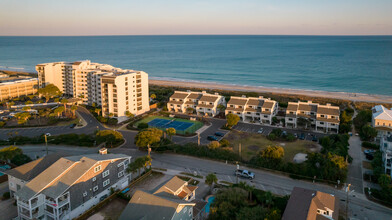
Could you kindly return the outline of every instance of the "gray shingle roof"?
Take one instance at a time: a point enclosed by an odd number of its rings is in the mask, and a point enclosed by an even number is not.
[[[129,157],[123,154],[92,154],[90,155],[85,155],[65,157],[61,158],[42,172],[28,183],[20,190],[15,194],[20,198],[26,201],[30,199],[38,193],[41,192],[53,198],[55,198],[59,196],[70,186],[94,165],[97,161],[108,160],[119,158]]]
[[[13,169],[4,171],[4,173],[5,173],[14,177],[25,181],[29,181],[36,177],[59,159],[64,156],[68,156],[68,154],[64,153],[53,153],[55,154],[50,154],[46,156],[25,164],[17,167]]]

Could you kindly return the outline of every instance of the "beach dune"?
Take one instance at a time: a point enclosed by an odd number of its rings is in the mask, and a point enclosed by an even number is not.
[[[225,84],[197,82],[175,81],[161,80],[149,79],[149,85],[168,86],[191,88],[210,89],[232,91],[254,92],[263,93],[285,94],[292,95],[300,95],[314,97],[319,97],[337,99],[347,100],[361,102],[388,103],[392,103],[392,96],[380,95],[376,95],[357,93],[335,92],[320,91],[306,90],[293,89],[277,88],[250,86],[245,86],[231,85]]]

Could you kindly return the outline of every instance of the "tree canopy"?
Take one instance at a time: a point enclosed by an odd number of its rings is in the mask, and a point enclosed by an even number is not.
[[[0,159],[2,160],[9,161],[17,155],[22,154],[23,154],[23,151],[19,148],[15,146],[10,146],[2,149],[0,149]]]
[[[148,128],[146,129],[141,131],[137,134],[135,138],[135,142],[136,146],[141,147],[148,147],[155,143],[159,142],[160,141],[163,134],[163,131],[156,128]]]
[[[239,116],[231,113],[230,112],[227,116],[226,114],[226,121],[227,119],[226,126],[230,128],[234,126],[239,122],[240,118]]]
[[[171,128],[167,128],[166,131],[167,134],[170,138],[171,141],[172,137],[172,136],[176,134],[176,132],[175,128],[169,127]]]
[[[52,84],[49,84],[44,87],[39,89],[38,88],[38,93],[44,97],[46,101],[47,102],[48,102],[50,98],[61,95],[61,94],[60,90],[56,86]]]

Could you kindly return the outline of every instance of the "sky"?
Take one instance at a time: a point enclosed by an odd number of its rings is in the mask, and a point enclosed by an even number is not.
[[[196,0],[76,0],[0,0],[0,36],[54,36],[105,35],[169,35],[212,34],[244,34],[267,35],[392,35],[392,0]]]

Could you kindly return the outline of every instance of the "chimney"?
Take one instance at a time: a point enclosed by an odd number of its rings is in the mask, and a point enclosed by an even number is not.
[[[99,150],[99,154],[103,155],[107,154],[107,148],[102,148]]]

